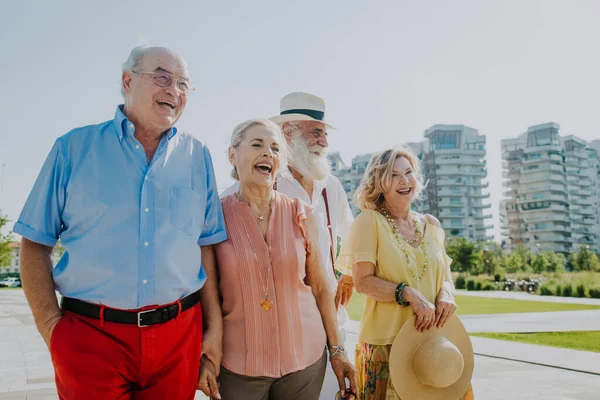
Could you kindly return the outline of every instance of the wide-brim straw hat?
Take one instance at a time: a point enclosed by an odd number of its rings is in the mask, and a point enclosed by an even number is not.
[[[280,125],[287,122],[302,121],[316,121],[321,122],[327,126],[328,128],[335,129],[334,127],[325,122],[325,103],[323,99],[317,96],[308,93],[298,92],[293,92],[283,97],[280,102],[280,115],[269,118],[274,122]]]
[[[415,315],[405,323],[395,338],[391,348],[389,359],[389,366],[390,376],[396,392],[402,400],[460,400],[465,394],[470,384],[474,368],[474,357],[472,345],[466,330],[457,316],[453,315],[446,322],[443,328],[439,329],[435,327],[419,333],[415,328]]]

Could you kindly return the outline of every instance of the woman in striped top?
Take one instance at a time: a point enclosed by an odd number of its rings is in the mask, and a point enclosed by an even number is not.
[[[238,192],[221,199],[229,238],[216,247],[223,312],[223,354],[220,380],[220,393],[223,399],[301,399],[305,400],[318,399],[325,372],[328,346],[329,360],[340,384],[340,390],[346,390],[345,378],[349,379],[352,392],[356,387],[356,370],[347,359],[339,337],[333,293],[329,292],[319,255],[316,225],[310,205],[277,192],[274,187],[279,168],[287,168],[286,158],[287,146],[279,127],[270,120],[249,120],[234,129],[228,158],[234,167],[232,176],[240,182]]]

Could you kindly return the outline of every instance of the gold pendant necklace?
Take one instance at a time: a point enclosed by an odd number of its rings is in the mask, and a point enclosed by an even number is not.
[[[262,309],[269,311],[273,306],[273,300],[269,297],[268,286],[269,277],[271,276],[272,266],[270,262],[267,268],[266,285],[263,279],[261,272],[258,268],[259,261],[256,260],[257,269],[257,273],[264,293],[264,297],[259,302]],[[250,242],[250,236],[245,224],[243,224],[246,235]],[[272,212],[272,208],[274,199],[274,196],[270,201],[270,212]],[[238,201],[243,202],[249,205],[246,201],[241,200],[238,193],[236,197]],[[257,217],[259,221],[263,221],[265,217],[261,215]],[[257,259],[258,258],[257,254],[253,251],[254,258]],[[249,207],[252,214],[255,216],[252,207]]]
[[[408,239],[400,234],[396,224],[385,206],[380,207],[380,213],[387,219],[396,240],[400,245],[400,250],[404,253],[409,273],[412,278],[418,281],[424,277],[427,269],[427,253],[422,232],[416,218],[413,213],[412,219],[414,226],[414,230],[416,237],[415,239]],[[408,252],[402,247],[402,241],[408,243],[409,245],[419,243],[424,255],[424,264],[420,275],[416,275],[410,265]]]

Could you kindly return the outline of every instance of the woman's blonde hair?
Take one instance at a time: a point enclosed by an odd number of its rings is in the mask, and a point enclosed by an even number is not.
[[[372,156],[359,186],[356,191],[354,198],[354,202],[357,207],[362,210],[367,209],[376,209],[382,206],[384,201],[383,194],[389,191],[392,180],[392,173],[394,164],[397,159],[403,157],[408,161],[412,168],[417,181],[415,189],[415,199],[419,197],[425,185],[423,181],[420,162],[418,158],[410,148],[405,146],[398,146],[377,153]]]

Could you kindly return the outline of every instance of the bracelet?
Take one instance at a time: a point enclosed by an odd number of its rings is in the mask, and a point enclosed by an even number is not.
[[[334,345],[329,347],[330,353],[329,360],[333,359],[334,357],[338,357],[344,355],[345,355],[345,350],[343,346]]]
[[[395,297],[396,303],[402,306],[409,306],[411,302],[405,301],[404,302],[402,295],[404,288],[410,286],[407,284],[402,282],[397,285],[395,292]]]

